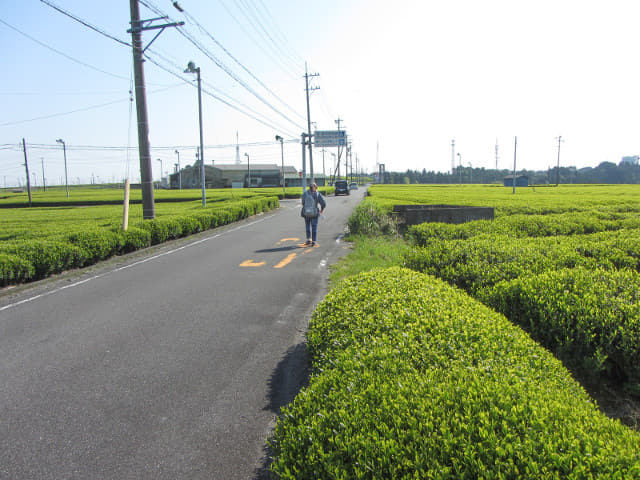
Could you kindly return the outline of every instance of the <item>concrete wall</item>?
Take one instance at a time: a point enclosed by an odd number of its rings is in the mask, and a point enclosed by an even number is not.
[[[429,222],[437,222],[457,224],[464,223],[469,221],[485,219],[494,219],[494,207],[488,207],[458,206],[454,205],[394,205],[393,212],[399,216],[405,225],[411,225]]]

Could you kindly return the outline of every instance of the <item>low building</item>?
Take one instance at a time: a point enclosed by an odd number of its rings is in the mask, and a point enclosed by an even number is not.
[[[253,165],[239,164],[216,164],[212,166],[205,166],[206,184],[207,188],[256,188],[282,187],[282,167],[275,164],[257,164]],[[196,188],[199,184],[199,179],[192,175],[188,176],[185,167],[181,179],[179,173],[170,174],[170,188],[175,189],[179,187],[181,181],[182,188]],[[293,166],[284,166],[284,178],[286,187],[302,187],[302,172],[298,172]],[[315,174],[315,181],[320,186],[324,186],[326,182],[325,176],[321,174]],[[194,177],[192,183],[187,180],[192,176]]]
[[[529,187],[529,179],[527,175],[515,175],[515,187]],[[503,180],[505,187],[513,187],[514,183],[514,175],[506,175]]]

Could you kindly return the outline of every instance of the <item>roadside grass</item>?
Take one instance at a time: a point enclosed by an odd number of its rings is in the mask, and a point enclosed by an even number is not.
[[[332,266],[329,278],[331,286],[335,286],[341,281],[346,278],[357,274],[378,268],[386,268],[402,265],[403,258],[409,251],[411,247],[402,237],[394,236],[377,236],[373,237],[364,235],[350,235],[346,240],[352,243],[352,251]]]

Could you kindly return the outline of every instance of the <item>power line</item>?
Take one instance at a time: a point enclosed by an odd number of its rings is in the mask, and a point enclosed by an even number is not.
[[[43,47],[48,49],[70,60],[88,68],[92,69],[104,74],[117,78],[121,79],[128,80],[128,78],[124,77],[108,72],[96,67],[74,58],[40,41],[24,32],[0,19],[0,23],[1,23]]]
[[[246,72],[257,82],[275,98],[292,112],[304,121],[304,117],[301,115],[291,107],[267,86],[232,54],[209,32],[191,15],[183,9],[182,11],[189,21],[193,23],[205,34],[213,41],[233,60]]]
[[[180,34],[189,41],[228,75],[273,111],[284,118],[293,125],[300,129],[304,128],[298,124],[276,108],[261,96],[239,77],[226,65],[203,45],[199,42],[183,27],[178,27],[177,29]],[[138,0],[144,5],[155,13],[173,21],[170,17],[157,7],[147,0]]]
[[[277,54],[277,52],[271,52],[265,48],[266,42],[257,41],[245,27],[243,23],[239,21],[236,17],[222,0],[220,0],[220,3],[227,13],[245,33],[247,38],[250,38],[255,45],[277,65],[281,68],[283,72],[287,74],[292,80],[297,81],[298,77],[296,73],[290,70],[291,66],[287,66],[283,63],[281,63],[282,57]],[[238,7],[245,17],[247,15]],[[298,69],[298,66],[294,66],[294,70]],[[247,19],[251,24],[251,19]],[[255,26],[252,25],[256,32]]]
[[[130,100],[128,98],[126,99],[121,99],[97,105],[90,106],[74,110],[36,117],[29,119],[27,119],[0,124],[0,127],[10,126],[35,121],[48,119],[93,110],[120,103]],[[169,86],[165,88],[156,90],[150,94],[156,93],[180,86],[184,85],[182,83]]]
[[[261,113],[239,101],[207,82],[201,82],[208,86],[212,90],[225,97],[227,102],[234,102],[244,108],[256,115],[260,116],[268,121],[267,117]],[[171,65],[174,68],[178,71],[182,71],[182,68],[170,59],[152,49],[147,49],[152,53]],[[157,66],[167,72],[183,80],[188,83],[192,82],[189,80],[184,77],[169,70],[155,61],[146,54],[145,57]],[[236,110],[241,113],[245,113],[240,110]]]
[[[283,43],[286,47],[290,47],[290,43],[282,31],[266,6],[263,0],[259,0],[259,1],[270,20],[272,25],[274,26],[277,34],[281,37]],[[291,53],[289,56],[291,60],[295,63],[301,64],[304,62],[303,58],[299,55],[291,47]]]
[[[298,128],[304,128],[272,105],[256,92],[242,80],[222,62],[214,55],[200,44],[189,34],[188,34],[179,28],[179,32],[199,49],[203,53],[208,57],[220,68],[259,100],[276,113]]]
[[[205,89],[202,89],[202,93],[203,92],[233,109],[272,129],[282,129],[282,127],[275,126],[275,125],[267,120],[263,120],[243,110],[237,106],[226,100],[217,95],[216,95]],[[185,82],[191,84],[189,80],[183,77],[179,74],[168,69],[152,58],[147,54],[145,54],[145,58],[150,61],[163,70],[168,73],[179,78]],[[292,133],[284,128],[290,135]]]
[[[91,24],[87,21],[83,20],[76,16],[66,11],[47,0],[39,0],[45,4],[66,16],[104,36],[126,46],[131,47],[131,44],[118,38]]]
[[[274,51],[278,54],[278,58],[282,57],[286,58],[288,55],[278,46],[273,37],[259,19],[260,13],[254,5],[251,5],[243,0],[239,0],[244,4],[245,11],[243,13],[256,30],[264,33],[263,38],[265,38],[273,45]],[[243,7],[240,7],[238,0],[234,0],[234,2],[238,8],[242,11]],[[296,63],[292,61],[292,66]],[[254,25],[252,17],[255,21]]]

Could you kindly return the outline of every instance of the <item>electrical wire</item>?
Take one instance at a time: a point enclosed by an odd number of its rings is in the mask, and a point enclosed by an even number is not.
[[[270,128],[278,130],[284,130],[291,134],[289,130],[280,126],[277,126],[267,120],[260,119],[260,118],[243,110],[239,107],[226,100],[220,96],[201,88],[201,91],[231,108]],[[182,80],[187,83],[192,84],[188,79],[173,71],[167,68],[151,57],[147,54],[145,54],[145,58],[158,67],[170,74]]]
[[[306,119],[290,106],[268,87],[230,52],[209,32],[191,15],[183,8],[183,12],[189,21],[194,24],[217,45],[246,72],[267,91],[283,105],[304,121]]]
[[[74,110],[47,115],[16,121],[8,122],[0,124],[1,127],[16,125],[35,121],[48,119],[72,114],[101,108],[119,103],[130,100],[128,99],[120,99],[100,104],[86,107]],[[149,93],[151,94],[158,93],[169,89],[179,87],[183,85],[183,83],[175,84]]]
[[[91,24],[87,21],[83,20],[76,16],[68,12],[57,6],[48,0],[40,0],[40,2],[45,4],[66,16],[104,36],[121,44],[129,47],[133,46],[131,44],[120,39],[114,36]]]
[[[295,81],[300,80],[297,74],[292,72],[290,66],[286,66],[282,61],[282,58],[276,53],[271,52],[265,48],[265,43],[256,40],[250,32],[246,29],[244,24],[238,20],[223,0],[219,0],[219,2],[228,14],[242,30],[247,38],[248,38],[268,57],[288,76]],[[302,69],[298,66],[295,66],[294,71]]]
[[[299,124],[280,111],[260,95],[237,75],[216,56],[190,34],[186,28],[179,26],[177,28],[178,32],[233,79],[269,108],[300,130],[304,130],[304,127]],[[141,3],[155,13],[173,21],[175,21],[148,0],[140,0]]]
[[[260,35],[267,39],[273,45],[274,49],[279,57],[291,61],[294,66],[297,62],[290,60],[288,54],[278,45],[273,37],[260,20],[260,15],[264,18],[254,4],[250,4],[247,0],[239,0],[245,7],[240,7],[238,0],[234,0],[234,2],[241,10],[244,8],[244,15],[256,29],[262,32]]]
[[[40,41],[28,34],[0,19],[0,23],[1,23],[20,34],[43,47],[48,49],[70,60],[83,66],[94,70],[107,75],[120,79],[128,80],[127,78],[122,76],[111,73],[86,63],[70,56]]]

